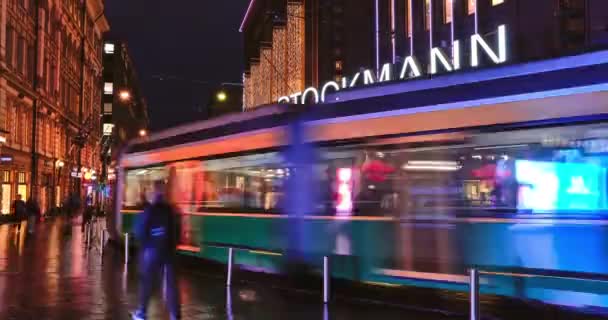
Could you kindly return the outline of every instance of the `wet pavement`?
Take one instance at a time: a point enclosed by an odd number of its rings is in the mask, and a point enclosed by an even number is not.
[[[0,319],[111,319],[116,320],[129,319],[129,312],[135,308],[137,299],[137,274],[135,265],[124,267],[123,259],[116,250],[106,249],[102,260],[98,241],[89,251],[85,248],[84,239],[79,226],[73,226],[71,236],[63,232],[61,219],[39,224],[35,236],[28,236],[23,232],[17,233],[16,225],[0,225]],[[419,319],[423,320],[458,319],[437,313],[419,312],[401,308],[344,301],[333,303],[328,307],[324,307],[318,296],[264,287],[263,284],[238,284],[229,289],[225,288],[221,277],[205,275],[195,270],[181,270],[179,277],[180,294],[184,319],[294,319],[337,319],[341,320],[380,319]],[[162,294],[160,289],[151,302],[149,319],[169,319],[163,305]]]

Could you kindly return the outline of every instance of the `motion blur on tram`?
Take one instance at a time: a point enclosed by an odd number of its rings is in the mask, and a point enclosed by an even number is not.
[[[331,277],[348,281],[458,290],[467,289],[466,269],[472,265],[480,268],[513,267],[602,274],[608,272],[607,240],[608,124],[600,117],[578,121],[543,123],[534,125],[494,124],[467,128],[463,125],[472,115],[473,109],[447,118],[440,112],[380,119],[364,118],[341,122],[311,120],[306,112],[292,112],[287,108],[278,106],[180,127],[133,143],[123,155],[118,172],[117,213],[111,221],[114,238],[131,231],[144,202],[151,199],[152,184],[160,179],[168,181],[171,200],[180,211],[179,253],[223,263],[227,261],[227,250],[209,243],[246,247],[235,256],[237,266],[252,271],[281,273],[291,261],[308,266],[310,270],[319,270],[323,256],[331,256]],[[482,292],[572,306],[608,306],[603,283],[529,276],[516,279],[505,273],[482,277]],[[433,131],[417,132],[415,122],[422,122]],[[461,120],[464,128],[446,130],[448,121],[451,129]],[[475,122],[487,121],[478,115]]]

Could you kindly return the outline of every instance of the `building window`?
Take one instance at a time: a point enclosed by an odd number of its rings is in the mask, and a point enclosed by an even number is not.
[[[22,200],[26,201],[27,199],[27,185],[23,184],[20,184],[18,185],[17,194],[21,195],[22,199]]]
[[[27,79],[32,83],[33,83],[35,75],[36,64],[35,57],[35,49],[33,45],[28,45],[27,48]]]
[[[342,71],[343,69],[343,61],[341,60],[337,60],[335,63],[335,67],[336,71]]]
[[[10,171],[6,170],[5,169],[2,173],[2,182],[5,183],[10,183]]]
[[[104,52],[107,54],[114,54],[115,50],[115,45],[112,43],[106,43],[104,46]]]
[[[476,10],[477,0],[467,0],[467,12],[470,16],[471,15],[476,13]]]
[[[425,0],[425,26],[426,30],[430,30],[432,21],[432,15],[431,0]]]
[[[103,112],[105,114],[111,114],[112,112],[112,103],[104,103],[104,107]]]
[[[505,0],[492,0],[492,5],[495,6],[499,5],[503,3],[504,3]]]
[[[113,93],[113,83],[111,82],[105,82],[104,87],[104,94],[108,95],[112,95]]]
[[[453,0],[444,0],[444,23],[451,23],[453,19],[452,13],[453,13],[452,7],[453,5]]]
[[[104,136],[108,136],[112,135],[113,130],[114,126],[114,124],[108,123],[104,123],[103,126],[103,134]]]
[[[23,184],[26,183],[26,176],[25,172],[19,172],[18,175],[18,182],[19,184]]]
[[[13,61],[14,54],[13,49],[14,51],[14,34],[13,29],[9,24],[6,29],[6,58],[7,64],[11,67],[15,66],[14,65],[14,59]]]
[[[24,72],[25,52],[24,54],[25,48],[25,41],[23,37],[19,37],[18,39],[17,46],[17,69],[18,73],[23,74]]]

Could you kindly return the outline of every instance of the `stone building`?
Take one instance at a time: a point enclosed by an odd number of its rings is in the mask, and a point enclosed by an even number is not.
[[[81,187],[81,191],[95,193],[95,175],[100,169],[99,142],[101,138],[100,110],[102,101],[102,39],[109,26],[104,14],[104,0],[0,0],[0,115],[0,129],[5,132],[5,141],[1,149],[0,177],[1,191],[1,211],[4,215],[10,212],[10,205],[18,193],[25,198],[37,193],[43,211],[59,205],[70,189]]]

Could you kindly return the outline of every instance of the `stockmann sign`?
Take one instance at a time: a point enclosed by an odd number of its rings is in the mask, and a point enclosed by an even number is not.
[[[287,96],[278,97],[278,103],[290,103],[294,104],[315,103],[321,103],[325,102],[326,95],[330,92],[337,92],[344,89],[356,87],[362,85],[366,86],[368,85],[396,80],[405,80],[417,78],[423,76],[423,70],[417,60],[414,56],[407,56],[401,66],[399,76],[393,74],[393,70],[398,70],[398,66],[394,66],[389,63],[383,65],[378,76],[371,70],[366,70],[356,73],[351,79],[343,77],[341,83],[334,81],[330,81],[324,84],[320,89],[313,87],[308,88],[302,92],[298,92]],[[471,48],[470,67],[478,67],[480,64],[480,56],[482,51],[494,64],[500,64],[506,62],[507,58],[507,48],[506,25],[500,25],[497,30],[498,40],[498,49],[493,49],[480,34],[476,34],[472,35],[470,41]],[[453,42],[453,51],[451,60],[448,56],[441,48],[436,47],[431,49],[430,54],[430,64],[428,67],[428,73],[432,75],[438,73],[441,68],[445,72],[452,72],[460,69],[462,65],[461,56],[461,42],[457,40]]]

